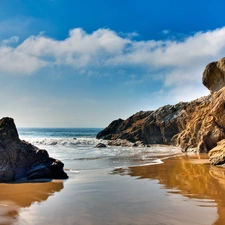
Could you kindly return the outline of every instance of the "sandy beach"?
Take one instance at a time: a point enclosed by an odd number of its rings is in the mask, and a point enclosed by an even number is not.
[[[69,179],[64,181],[55,181],[39,183],[5,184],[0,184],[0,224],[4,225],[16,224],[20,225],[25,224],[71,224],[86,225],[90,224],[94,225],[105,224],[149,224],[153,225],[160,224],[180,224],[207,224],[220,225],[224,224],[225,218],[225,168],[221,167],[213,167],[209,165],[206,155],[180,156],[164,159],[162,164],[131,167],[126,170],[119,170],[111,171],[107,170],[85,171],[81,173],[71,173]]]

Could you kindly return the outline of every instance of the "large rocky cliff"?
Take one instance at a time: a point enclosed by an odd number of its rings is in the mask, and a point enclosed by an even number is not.
[[[97,138],[109,140],[127,140],[134,143],[138,141],[145,145],[154,144],[171,144],[179,146],[185,151],[192,150],[202,153],[207,153],[212,149],[217,146],[217,143],[225,138],[225,58],[221,58],[218,62],[213,62],[207,65],[202,76],[202,82],[210,90],[210,95],[200,98],[190,102],[181,102],[175,105],[166,105],[154,111],[138,112],[125,120],[119,119],[114,121],[107,127],[97,135]],[[210,162],[214,163],[213,160]]]

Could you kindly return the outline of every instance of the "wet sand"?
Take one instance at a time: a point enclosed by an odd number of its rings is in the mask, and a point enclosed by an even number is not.
[[[54,181],[42,183],[6,184],[0,184],[0,224],[49,224],[108,225],[115,224],[152,225],[176,225],[207,224],[220,225],[224,224],[225,218],[225,167],[213,167],[209,165],[206,154],[199,156],[180,156],[162,160],[164,164],[131,167],[127,170],[114,170],[116,171],[105,170],[83,171],[77,174],[71,172],[70,179],[63,181]]]

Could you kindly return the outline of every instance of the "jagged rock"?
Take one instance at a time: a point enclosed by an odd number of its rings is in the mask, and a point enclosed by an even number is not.
[[[111,144],[122,145],[117,142],[121,143],[123,139],[131,142],[128,146],[132,146],[132,143],[139,141],[144,145],[155,144],[175,144],[174,136],[178,134],[184,130],[188,121],[187,114],[189,113],[204,101],[207,101],[208,97],[205,97],[189,103],[187,102],[181,102],[173,106],[169,105],[164,106],[154,111],[139,112],[133,115],[125,120],[114,121],[106,128],[107,132],[103,131],[98,134],[97,138],[114,140]],[[111,129],[112,124],[118,124],[117,129]]]
[[[31,179],[38,178],[44,178],[63,179],[68,178],[67,174],[63,170],[63,163],[58,160],[50,158],[47,151],[38,148],[26,142],[19,139],[18,133],[13,119],[8,117],[0,119],[0,170],[0,182],[5,182],[14,181],[23,178]]]
[[[106,148],[107,146],[103,143],[99,143],[94,147],[97,148]]]
[[[132,147],[150,147],[148,145],[144,145],[142,141],[136,141],[133,145]]]
[[[113,140],[127,140],[133,143],[140,141],[145,145],[154,144],[171,144],[180,146],[184,151],[195,150],[201,153],[208,153],[211,149],[215,147],[220,140],[225,139],[225,62],[225,58],[223,58],[217,62],[214,62],[207,65],[203,73],[202,80],[203,84],[210,90],[211,94],[207,96],[200,98],[190,102],[181,102],[175,105],[166,105],[154,111],[139,112],[124,120],[121,119],[114,121],[106,128],[97,135],[98,138]]]
[[[112,135],[113,132],[118,130],[120,125],[121,125],[121,122],[122,124],[124,120],[120,119],[113,121],[109,126],[97,134],[97,138],[100,139],[100,138],[105,139],[111,139]],[[103,137],[105,138],[102,138]]]

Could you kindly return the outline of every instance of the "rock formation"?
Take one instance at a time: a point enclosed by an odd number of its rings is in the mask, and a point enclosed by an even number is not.
[[[217,146],[217,143],[221,144],[221,140],[225,139],[225,58],[223,58],[217,62],[214,62],[207,65],[203,73],[202,80],[203,84],[210,90],[210,95],[200,98],[190,102],[181,102],[175,105],[166,105],[154,111],[139,112],[124,120],[120,119],[114,121],[106,128],[97,135],[97,138],[109,140],[127,140],[134,143],[138,141],[145,145],[152,144],[171,144],[179,146],[185,151],[193,150],[202,153],[207,153],[212,149]],[[219,162],[220,164],[225,163],[225,158]],[[215,164],[219,164],[215,160],[209,160]],[[212,158],[214,153],[209,156]],[[216,154],[218,159],[218,150]]]
[[[225,58],[223,58],[218,61],[219,62],[213,62],[208,64],[205,69],[203,73],[202,80],[203,84],[209,89],[211,93],[215,92],[219,90],[223,87],[225,86]]]
[[[103,143],[99,143],[94,147],[97,148],[106,148],[107,146]]]
[[[225,160],[225,139],[221,140],[221,141],[217,143],[217,146],[213,148],[213,149],[209,151],[209,159],[211,164],[214,165],[219,165],[224,164]]]
[[[48,152],[45,150],[40,149],[26,142],[19,139],[18,133],[16,127],[12,118],[7,118],[7,117],[0,120],[0,175],[0,182],[6,182],[18,180],[24,178],[29,179],[49,178],[56,179],[63,179],[68,178],[67,174],[63,170],[64,164],[60,161],[49,157]]]

